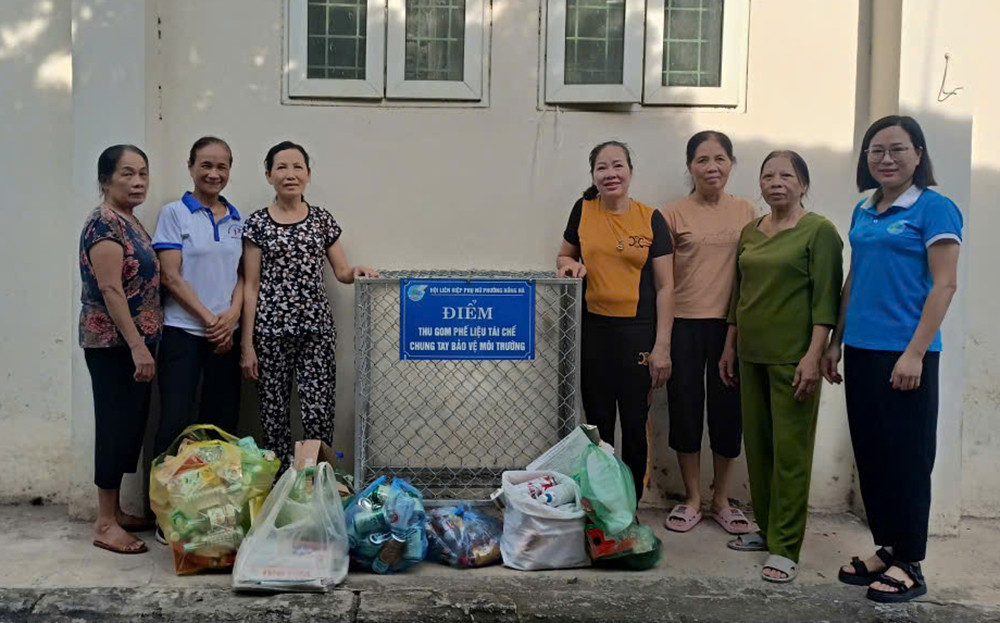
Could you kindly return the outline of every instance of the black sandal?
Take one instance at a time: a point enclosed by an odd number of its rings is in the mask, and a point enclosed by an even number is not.
[[[875,579],[885,571],[870,571],[865,564],[855,555],[851,560],[850,564],[854,569],[855,573],[845,573],[842,567],[839,571],[838,576],[839,581],[846,584],[857,586],[869,586]],[[891,554],[884,547],[877,550],[875,554],[887,567],[891,566],[893,559]]]
[[[913,582],[913,586],[907,587],[905,583],[883,573],[873,580],[887,585],[897,590],[894,591],[883,591],[869,587],[867,594],[867,599],[880,603],[900,603],[907,602],[915,598],[927,594],[927,586],[919,563],[909,563],[898,561],[894,561],[892,566],[898,567],[908,575]]]

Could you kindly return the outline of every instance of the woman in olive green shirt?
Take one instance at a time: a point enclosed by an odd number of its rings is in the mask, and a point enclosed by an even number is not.
[[[760,176],[761,192],[772,212],[749,223],[742,231],[738,248],[738,272],[729,314],[730,328],[725,351],[719,363],[721,380],[729,386],[737,383],[735,359],[738,350],[741,403],[744,420],[744,438],[755,517],[761,532],[736,538],[728,546],[741,551],[770,551],[761,576],[771,582],[788,582],[794,578],[805,529],[821,379],[820,362],[831,328],[836,324],[842,280],[842,241],[834,225],[827,219],[803,208],[801,200],[809,188],[809,173],[805,161],[794,151],[776,151],[765,157]]]

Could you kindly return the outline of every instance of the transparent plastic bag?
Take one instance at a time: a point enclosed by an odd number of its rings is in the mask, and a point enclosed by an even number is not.
[[[324,592],[346,579],[349,562],[348,539],[342,502],[336,487],[335,472],[328,462],[298,472],[291,468],[283,475],[267,499],[238,553],[233,573],[233,588],[239,590]]]
[[[226,569],[234,564],[237,551],[251,525],[255,509],[260,507],[270,490],[280,463],[273,452],[259,449],[251,437],[240,439],[212,425],[194,425],[182,432],[166,451],[152,462],[150,478],[150,502],[158,523],[173,552],[175,571],[178,575],[186,575],[209,569]]]
[[[502,537],[503,525],[499,519],[476,511],[466,504],[458,507],[443,507],[432,510],[427,517],[428,550],[427,559],[462,568],[469,568],[486,566],[501,561],[500,542]]]
[[[426,556],[428,544],[425,523],[426,516],[422,494],[405,480],[396,478],[389,484],[386,476],[382,476],[356,495],[345,511],[352,566],[382,574],[388,574],[404,570],[422,561]]]
[[[504,564],[514,569],[529,570],[572,568],[590,566],[590,560],[587,554],[584,527],[585,514],[581,504],[579,487],[570,476],[552,472],[505,471],[502,476],[504,503],[503,535],[501,541],[501,553]],[[552,507],[532,496],[524,484],[550,477],[556,485],[570,482],[574,491],[572,503]]]
[[[632,524],[636,513],[637,503],[633,478],[630,470],[620,459],[605,452],[592,443],[585,451],[581,459],[580,467],[574,478],[580,485],[583,506],[589,518],[608,535],[620,534]]]

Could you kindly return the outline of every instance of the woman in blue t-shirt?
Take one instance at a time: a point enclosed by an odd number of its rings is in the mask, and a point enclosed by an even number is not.
[[[957,287],[957,268],[962,231],[962,214],[951,200],[927,187],[936,185],[924,134],[914,118],[894,115],[876,121],[866,132],[858,162],[857,183],[860,191],[875,189],[874,195],[855,206],[849,236],[852,249],[851,270],[845,283],[838,324],[822,361],[823,375],[833,384],[843,380],[837,370],[844,342],[846,400],[851,435],[869,527],[879,550],[865,561],[856,557],[838,573],[842,583],[869,586],[867,598],[880,602],[903,602],[928,592],[919,562],[925,557],[931,494],[931,477],[936,449],[939,356],[942,347],[940,328]]]

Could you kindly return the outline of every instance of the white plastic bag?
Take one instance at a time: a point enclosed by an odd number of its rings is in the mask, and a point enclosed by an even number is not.
[[[506,566],[521,570],[559,569],[589,566],[591,561],[586,552],[585,515],[581,505],[579,487],[575,481],[568,476],[554,472],[506,471],[502,478],[505,505],[503,534],[500,545],[503,561]],[[557,484],[570,483],[575,490],[573,503],[553,508],[529,496],[520,484],[546,476],[554,478]]]
[[[239,550],[233,572],[233,588],[239,590],[284,591],[312,591],[323,592],[346,579],[349,563],[348,540],[341,498],[337,492],[334,469],[326,462],[297,472],[292,468],[288,469],[271,492]]]

